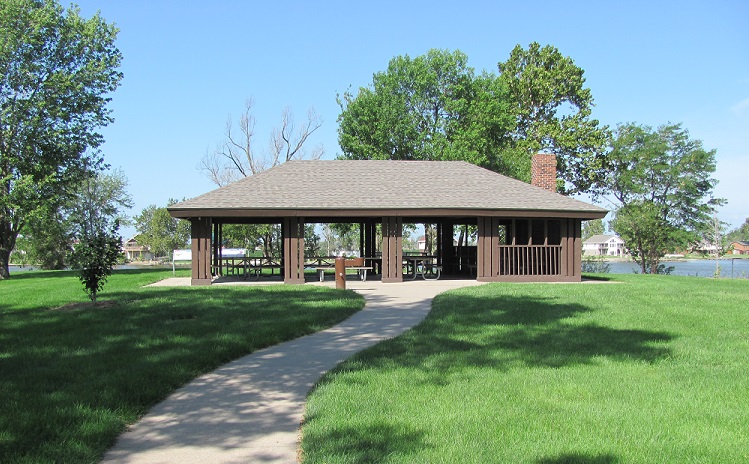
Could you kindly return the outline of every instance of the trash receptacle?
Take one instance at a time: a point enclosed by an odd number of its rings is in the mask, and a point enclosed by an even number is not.
[[[335,260],[335,277],[336,289],[346,289],[346,280],[345,261],[345,257],[337,257]]]

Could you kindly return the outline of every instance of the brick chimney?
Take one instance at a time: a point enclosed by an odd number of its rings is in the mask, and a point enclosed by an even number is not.
[[[535,154],[532,158],[531,184],[553,192],[557,193],[557,173],[556,169],[557,165],[555,154]]]

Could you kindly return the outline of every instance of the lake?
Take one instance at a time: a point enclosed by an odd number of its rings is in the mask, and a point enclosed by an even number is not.
[[[667,267],[672,266],[674,267],[673,275],[695,276],[702,277],[713,277],[715,272],[716,266],[715,260],[678,260],[674,261],[662,261]],[[718,262],[721,268],[721,277],[726,278],[749,278],[749,259],[722,259]],[[613,261],[609,261],[610,269],[609,273],[616,274],[630,274],[636,271],[639,273],[639,267],[633,262]],[[31,266],[23,267],[11,265],[10,270],[11,274],[22,271],[34,270],[39,268]],[[137,269],[142,267],[128,265],[117,266],[118,269]]]
[[[675,260],[673,261],[661,261],[667,267],[673,266],[674,268],[672,275],[676,275],[706,277],[713,277],[716,269],[716,260]],[[749,259],[720,259],[719,264],[721,271],[721,277],[726,278],[749,278]],[[640,273],[640,268],[635,262],[609,261],[610,269],[609,273],[616,274],[629,274],[635,272]]]

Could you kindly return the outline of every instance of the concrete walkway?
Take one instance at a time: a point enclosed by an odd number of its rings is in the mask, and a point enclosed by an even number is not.
[[[379,282],[347,282],[347,286],[366,297],[366,305],[364,309],[340,324],[327,330],[262,350],[230,363],[189,383],[157,406],[119,438],[116,444],[105,456],[104,463],[165,463],[297,463],[299,431],[307,393],[323,374],[354,353],[385,339],[394,337],[420,322],[429,311],[434,296],[446,290],[478,284],[474,281],[418,281],[399,284],[383,284]]]

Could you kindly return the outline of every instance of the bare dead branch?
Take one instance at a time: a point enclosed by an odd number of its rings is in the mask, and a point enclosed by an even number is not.
[[[291,108],[287,107],[282,111],[280,127],[271,130],[267,154],[259,153],[254,149],[254,133],[256,120],[252,112],[254,103],[252,99],[247,99],[244,109],[237,123],[238,133],[234,131],[235,126],[231,117],[227,118],[224,134],[225,140],[219,144],[214,152],[207,152],[202,159],[199,168],[217,185],[222,186],[238,178],[253,175],[287,161],[295,159],[320,159],[324,152],[321,144],[309,150],[305,146],[310,136],[322,126],[322,120],[311,107],[308,111],[306,122],[297,131]]]

